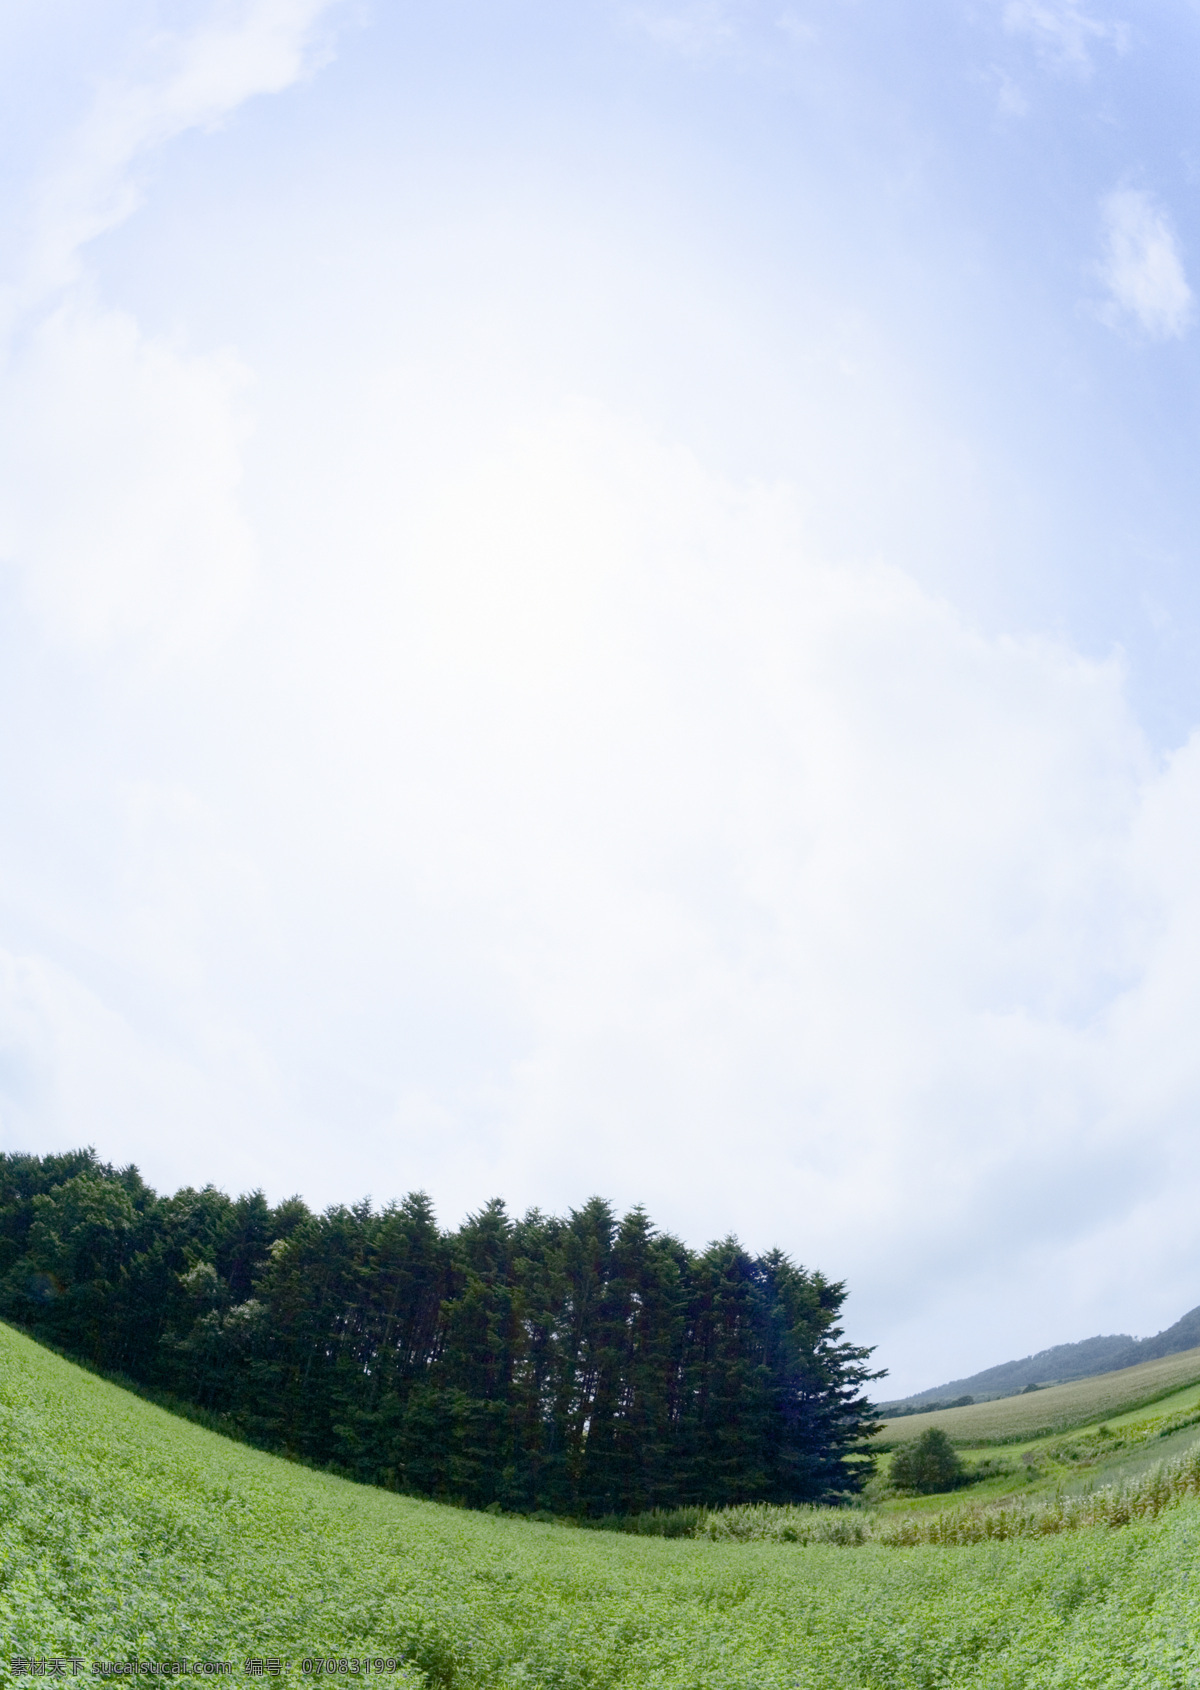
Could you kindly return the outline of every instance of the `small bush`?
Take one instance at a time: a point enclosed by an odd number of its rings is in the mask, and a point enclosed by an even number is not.
[[[889,1477],[892,1488],[924,1494],[943,1492],[956,1488],[967,1476],[963,1463],[944,1432],[936,1428],[929,1428],[920,1437],[897,1448],[892,1458]]]
[[[1013,1473],[1012,1463],[1002,1457],[990,1457],[976,1463],[973,1467],[965,1470],[962,1482],[973,1484],[999,1477],[1007,1477]]]

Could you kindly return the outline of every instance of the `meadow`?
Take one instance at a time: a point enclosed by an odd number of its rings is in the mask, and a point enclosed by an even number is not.
[[[955,1444],[975,1446],[1008,1444],[1071,1429],[1137,1410],[1200,1380],[1200,1347],[1128,1368],[1006,1398],[886,1421],[873,1442],[880,1448],[916,1437],[931,1425],[942,1429]]]
[[[678,1687],[747,1690],[922,1690],[946,1684],[1028,1690],[1146,1690],[1200,1684],[1199,1503],[1185,1498],[1115,1530],[1105,1526],[963,1546],[823,1543],[624,1535],[458,1509],[350,1483],[229,1441],[81,1370],[7,1327],[0,1327],[0,1629],[7,1643],[0,1678],[12,1679],[12,1657],[75,1657],[84,1662],[228,1661],[239,1678],[250,1662],[279,1660],[285,1677],[304,1677],[306,1663],[401,1663],[385,1682],[495,1690]],[[849,1518],[866,1510],[815,1511]]]

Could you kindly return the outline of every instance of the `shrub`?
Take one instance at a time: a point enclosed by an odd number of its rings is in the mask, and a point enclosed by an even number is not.
[[[964,1465],[944,1432],[936,1428],[929,1428],[917,1439],[901,1445],[893,1454],[889,1476],[892,1488],[926,1494],[948,1491],[961,1484],[966,1476]]]

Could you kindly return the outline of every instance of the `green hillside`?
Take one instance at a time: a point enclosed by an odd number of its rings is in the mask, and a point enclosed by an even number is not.
[[[880,1447],[915,1438],[930,1425],[942,1429],[956,1445],[1007,1444],[1082,1426],[1134,1410],[1200,1380],[1200,1347],[1131,1367],[1016,1396],[923,1415],[910,1415],[886,1421],[874,1441]]]
[[[922,1690],[947,1684],[1029,1690],[1187,1686],[1200,1656],[1200,1592],[1193,1571],[1200,1505],[1186,1500],[1116,1531],[1094,1528],[962,1548],[810,1545],[637,1537],[474,1513],[355,1485],[227,1441],[72,1366],[9,1328],[0,1330],[0,1627],[8,1644],[0,1679],[10,1680],[12,1655],[120,1662],[227,1661],[240,1679],[247,1660],[291,1662],[283,1674],[301,1679],[304,1661],[382,1661],[384,1681],[491,1690],[644,1690]]]
[[[1068,1382],[1122,1369],[1196,1348],[1200,1343],[1200,1305],[1155,1335],[1136,1340],[1127,1334],[1097,1335],[1075,1343],[1060,1344],[905,1397],[880,1404],[881,1412],[888,1418],[939,1408],[967,1397],[979,1401],[1014,1395],[1032,1385],[1038,1387]]]

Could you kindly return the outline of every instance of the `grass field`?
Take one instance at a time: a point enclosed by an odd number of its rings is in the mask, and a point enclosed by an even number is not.
[[[1191,1385],[1131,1411],[1066,1432],[1019,1440],[1017,1448],[995,1442],[956,1446],[972,1476],[995,1474],[973,1482],[969,1493],[976,1506],[1018,1494],[1022,1501],[1063,1491],[1069,1494],[1101,1484],[1120,1484],[1137,1476],[1156,1460],[1171,1459],[1200,1442],[1200,1384]],[[952,1506],[946,1495],[920,1498],[890,1496],[885,1492],[892,1454],[886,1451],[878,1457],[877,1510],[884,1514],[913,1510],[927,1512]]]
[[[248,1659],[289,1661],[288,1677],[302,1677],[304,1660],[404,1659],[406,1667],[383,1680],[482,1690],[930,1690],[947,1685],[1007,1690],[1177,1690],[1200,1684],[1200,1503],[1185,1500],[1118,1530],[1087,1528],[1040,1539],[898,1549],[634,1537],[475,1514],[352,1485],[224,1440],[82,1371],[0,1326],[0,1632],[6,1643],[0,1679],[11,1679],[10,1655],[76,1657],[84,1661],[228,1661],[239,1678]]]
[[[916,1437],[929,1426],[938,1426],[956,1444],[976,1446],[1021,1442],[1047,1433],[1064,1431],[1133,1411],[1200,1380],[1200,1347],[1129,1368],[1012,1397],[887,1421],[875,1441],[881,1447]]]

